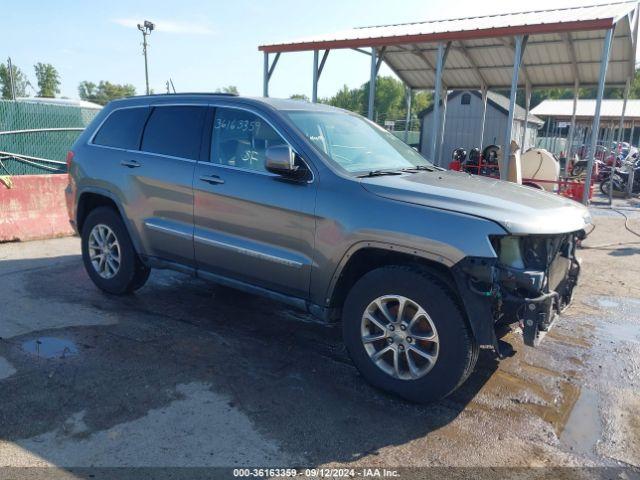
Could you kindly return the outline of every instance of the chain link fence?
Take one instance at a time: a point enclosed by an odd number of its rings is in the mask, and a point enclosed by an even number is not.
[[[377,121],[378,124],[392,133],[401,140],[411,146],[416,147],[420,144],[420,119],[412,118],[409,123],[409,128],[406,128],[407,124],[406,119],[397,119],[381,121]]]
[[[100,109],[61,103],[51,103],[35,100],[0,100],[0,175],[16,175],[66,173],[65,155],[82,131],[98,113]]]

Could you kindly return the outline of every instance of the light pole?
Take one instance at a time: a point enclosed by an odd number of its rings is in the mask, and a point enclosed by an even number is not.
[[[147,96],[150,94],[149,83],[148,69],[147,50],[147,36],[151,34],[155,27],[154,23],[149,21],[145,20],[143,24],[138,24],[137,27],[142,33],[143,37],[143,52],[145,64],[145,71],[146,91]]]

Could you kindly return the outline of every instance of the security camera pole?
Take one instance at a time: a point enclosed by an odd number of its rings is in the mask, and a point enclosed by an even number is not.
[[[147,36],[151,34],[155,27],[154,23],[149,21],[145,20],[143,24],[138,24],[137,27],[142,33],[143,37],[143,52],[145,63],[145,69],[146,91],[147,96],[150,94],[149,83],[148,71],[147,48]]]

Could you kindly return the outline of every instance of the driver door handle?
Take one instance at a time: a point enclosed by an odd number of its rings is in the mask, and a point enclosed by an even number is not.
[[[210,175],[206,176],[200,176],[200,180],[206,182],[210,184],[223,184],[225,183],[223,179],[216,175]]]
[[[120,162],[121,165],[130,168],[135,168],[140,167],[143,165],[138,162],[134,160],[124,160]]]

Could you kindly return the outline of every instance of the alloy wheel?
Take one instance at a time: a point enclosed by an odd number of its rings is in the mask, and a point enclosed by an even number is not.
[[[361,337],[365,350],[374,364],[390,376],[402,380],[415,380],[423,377],[433,368],[437,360],[439,351],[439,340],[436,328],[431,318],[423,308],[416,302],[406,297],[398,295],[385,295],[377,298],[369,304],[362,315],[361,328]]]
[[[100,277],[107,279],[113,278],[119,272],[121,261],[121,251],[119,242],[114,232],[109,226],[102,224],[98,224],[93,227],[90,233],[88,241],[89,258],[93,267]]]

